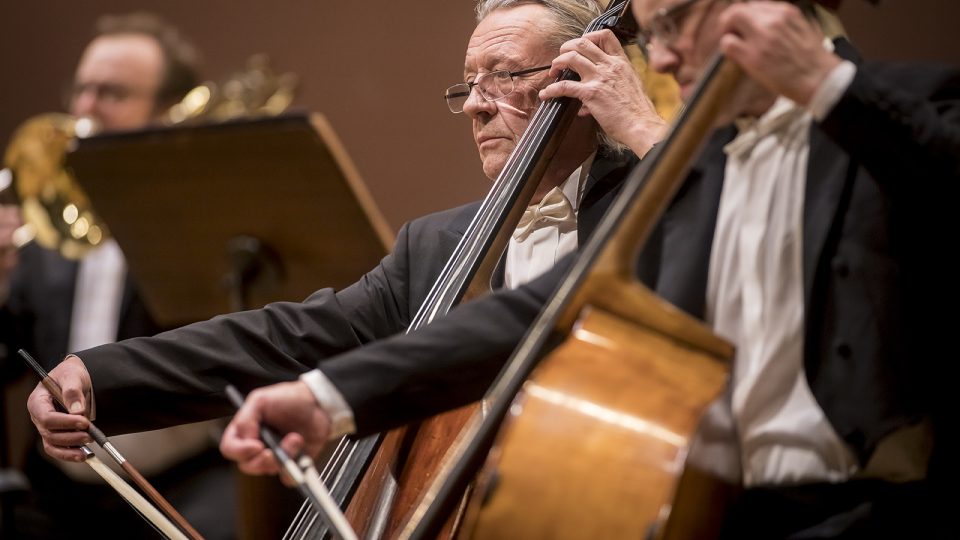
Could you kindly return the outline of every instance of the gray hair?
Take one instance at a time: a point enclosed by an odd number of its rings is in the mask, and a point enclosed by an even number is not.
[[[582,36],[588,24],[603,13],[604,7],[596,0],[478,0],[475,10],[478,24],[494,11],[526,5],[537,5],[542,6],[550,12],[550,22],[553,28],[549,35],[549,44],[559,49],[562,44],[568,41]],[[600,144],[618,152],[626,151],[626,146],[612,139],[598,127],[598,139]]]
[[[551,45],[555,45],[557,48],[565,42],[581,36],[589,23],[603,12],[603,7],[595,0],[479,0],[476,6],[477,23],[481,21],[494,11],[524,5],[539,5],[544,7],[550,12],[555,31],[551,32]]]

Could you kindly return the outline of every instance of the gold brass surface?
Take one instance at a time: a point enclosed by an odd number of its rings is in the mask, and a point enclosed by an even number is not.
[[[108,235],[106,227],[96,215],[88,198],[73,178],[64,168],[64,156],[78,133],[90,134],[96,131],[89,119],[78,119],[61,113],[47,113],[29,119],[15,131],[4,157],[4,164],[12,174],[14,188],[20,203],[27,235],[41,246],[58,251],[67,258],[79,259],[92,248],[100,245]]]

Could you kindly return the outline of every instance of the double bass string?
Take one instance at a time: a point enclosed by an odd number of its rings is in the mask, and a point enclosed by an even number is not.
[[[433,287],[407,329],[408,334],[449,311],[461,298],[471,282],[478,267],[477,262],[490,247],[499,231],[505,224],[512,208],[526,187],[531,195],[537,186],[525,186],[557,128],[563,114],[571,114],[569,110],[576,101],[569,98],[558,98],[539,103],[530,123],[478,211],[466,230],[463,237],[439,275]],[[376,435],[357,442],[342,437],[325,471],[323,481],[334,491],[341,487],[344,476],[341,472],[357,453],[367,460],[374,452],[356,452],[359,444],[370,444],[375,450],[381,435]],[[307,538],[317,518],[306,502],[298,513],[284,538]],[[622,1],[611,6],[599,17],[586,26],[584,34],[601,29],[614,27],[626,11],[627,1]],[[556,81],[576,79],[580,76],[568,69],[560,74]],[[330,478],[335,472],[337,477],[331,482]],[[372,437],[379,437],[375,442],[369,442]],[[320,531],[316,537],[323,537],[324,532]]]
[[[534,113],[530,125],[465,232],[464,236],[438,277],[436,284],[451,284],[446,287],[433,287],[405,332],[412,332],[424,326],[453,307],[472,275],[466,275],[465,267],[487,248],[492,239],[491,232],[504,218],[504,210],[519,194],[525,170],[553,130],[554,124],[568,98],[541,102]],[[356,453],[357,446],[363,442],[343,437],[338,442],[333,455],[324,467],[322,478],[332,492],[340,486],[344,475],[338,474]],[[284,539],[308,538],[317,516],[310,505],[304,502]],[[571,76],[563,73],[558,80]]]

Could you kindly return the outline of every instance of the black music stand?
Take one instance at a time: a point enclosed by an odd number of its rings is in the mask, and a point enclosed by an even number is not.
[[[161,326],[172,327],[280,300],[300,301],[320,287],[344,287],[375,266],[392,245],[392,233],[329,124],[318,114],[294,113],[276,117],[236,120],[217,124],[150,128],[142,131],[105,134],[80,140],[66,158],[66,167],[71,170],[122,249],[149,310]],[[243,538],[279,537],[298,506],[296,497],[273,479],[241,476],[238,506]],[[271,499],[277,507],[293,499],[292,508],[269,508],[262,501]]]
[[[239,120],[210,125],[162,127],[127,133],[111,133],[80,140],[65,162],[122,248],[151,313],[163,327],[201,320],[233,310],[257,307],[274,300],[300,300],[323,286],[344,287],[376,264],[392,244],[392,233],[328,123],[318,114],[295,113],[276,117]]]

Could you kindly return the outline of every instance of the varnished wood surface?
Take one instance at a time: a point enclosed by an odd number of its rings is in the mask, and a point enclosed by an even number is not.
[[[410,439],[414,434],[406,428],[401,428],[385,433],[384,438],[369,467],[344,513],[360,538],[368,538],[374,517],[371,509],[376,507],[384,489],[390,482],[396,479],[396,466],[402,462],[402,455],[406,454]]]
[[[685,110],[662,145],[628,178],[621,193],[538,318],[487,395],[491,421],[504,424],[482,472],[462,531],[470,538],[532,537],[549,538],[639,537],[662,532],[684,467],[688,441],[693,437],[701,414],[723,386],[733,348],[699,322],[658,297],[634,280],[633,264],[643,244],[683,181],[690,162],[742,76],[738,67],[716,56],[694,93],[696,104]],[[456,445],[457,461],[464,466],[442,472],[444,480],[429,490],[446,501],[452,486],[459,486],[476,444]],[[424,520],[405,529],[413,539],[432,534],[437,505],[417,512]],[[471,425],[468,441],[485,441],[491,422]],[[558,335],[568,336],[554,351],[546,352]]]
[[[469,405],[429,419],[421,424],[399,479],[400,494],[391,513],[388,530],[390,534],[387,538],[395,538],[399,528],[410,513],[425,489],[433,480],[447,452],[459,435],[464,425],[473,413],[478,409],[479,405]],[[452,526],[452,519],[446,527]],[[441,538],[448,537],[441,534]]]
[[[459,434],[462,427],[478,406],[470,405],[431,418],[415,427],[398,429],[387,433],[382,445],[352,500],[346,513],[348,518],[361,538],[368,536],[372,523],[371,510],[377,507],[378,501],[392,477],[396,482],[396,495],[390,507],[383,538],[394,538],[400,526],[406,520],[426,486],[430,485],[446,452]],[[452,519],[447,529],[454,524]]]
[[[464,532],[474,538],[642,538],[659,517],[666,516],[686,454],[686,443],[696,428],[702,409],[718,394],[726,379],[726,363],[720,358],[688,344],[598,310],[587,310],[568,340],[544,360],[515,403],[501,437],[480,478],[474,499],[479,503],[470,507]]]

